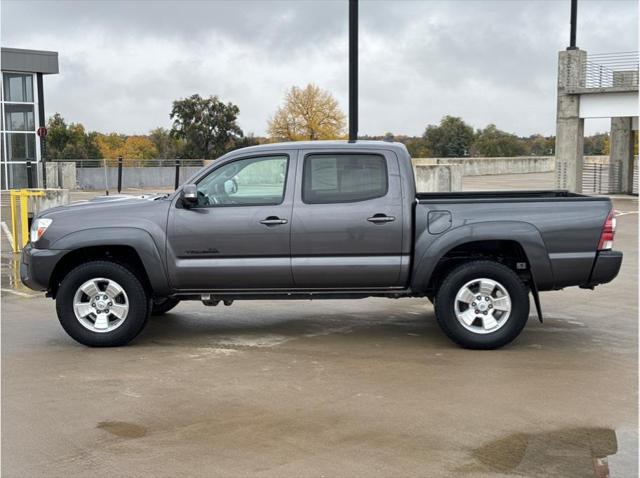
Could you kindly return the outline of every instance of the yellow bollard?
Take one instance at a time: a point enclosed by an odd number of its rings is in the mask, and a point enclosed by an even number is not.
[[[13,242],[12,247],[14,252],[17,252],[28,243],[29,239],[28,208],[28,198],[33,197],[44,196],[45,192],[41,190],[36,190],[23,189],[19,190],[10,190],[10,199],[12,223]],[[17,206],[16,202],[20,200],[20,227],[22,239],[21,241],[18,240],[17,231]]]
[[[12,240],[12,246],[13,252],[18,252],[19,248],[18,247],[17,226],[16,207],[15,199],[18,191],[11,190],[10,193],[11,220]]]
[[[21,232],[22,240],[21,247],[24,248],[28,242],[29,238],[28,210],[28,204],[27,200],[29,196],[28,191],[22,190],[20,198],[21,220]]]

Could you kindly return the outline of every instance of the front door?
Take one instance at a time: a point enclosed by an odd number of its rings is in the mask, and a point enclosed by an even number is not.
[[[303,151],[302,160],[297,172],[298,182],[302,186],[296,193],[292,231],[292,266],[295,286],[305,288],[360,288],[397,287],[401,285],[401,266],[408,258],[402,255],[403,216],[403,204],[398,160],[393,152],[372,153],[364,150],[347,154],[322,151]]]
[[[293,286],[290,259],[290,234],[296,159],[295,152],[284,151],[256,157],[242,157],[230,160],[213,169],[197,182],[198,204],[186,209],[179,198],[175,201],[169,214],[167,259],[172,287],[181,290],[209,290],[271,288],[289,288]]]

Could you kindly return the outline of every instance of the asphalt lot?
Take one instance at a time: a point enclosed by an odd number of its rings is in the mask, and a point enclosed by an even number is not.
[[[625,252],[622,272],[614,282],[591,291],[571,289],[543,294],[544,326],[532,315],[522,335],[511,345],[499,351],[469,351],[455,347],[438,329],[432,308],[426,300],[288,301],[237,302],[231,307],[206,308],[198,303],[183,303],[164,317],[154,318],[132,346],[114,349],[89,349],[73,342],[57,323],[53,302],[15,284],[14,262],[5,254],[2,266],[2,477],[120,477],[299,476],[570,477],[598,476],[608,466],[611,477],[638,477],[638,220],[636,199],[615,200],[619,212],[616,248]]]

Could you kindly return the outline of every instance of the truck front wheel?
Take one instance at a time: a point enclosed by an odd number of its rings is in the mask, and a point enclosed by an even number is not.
[[[473,261],[461,265],[451,271],[441,283],[435,298],[435,310],[438,323],[448,337],[463,347],[474,349],[496,349],[509,343],[519,335],[527,321],[530,307],[528,289],[513,270],[499,263],[491,261]]]
[[[87,346],[104,347],[125,345],[139,334],[146,323],[151,307],[148,296],[141,282],[131,271],[119,264],[107,261],[92,261],[80,265],[69,272],[62,281],[56,297],[56,308],[59,321],[66,332],[76,341]]]

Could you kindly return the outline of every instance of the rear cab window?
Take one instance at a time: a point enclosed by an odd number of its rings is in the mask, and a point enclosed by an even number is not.
[[[343,203],[364,201],[385,196],[388,190],[388,177],[386,159],[378,154],[309,154],[304,158],[303,172],[302,201],[307,204],[318,204]]]

